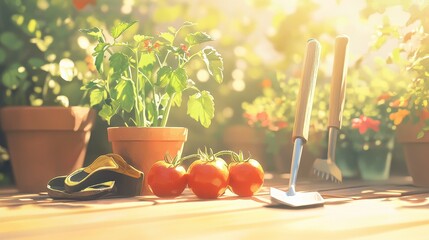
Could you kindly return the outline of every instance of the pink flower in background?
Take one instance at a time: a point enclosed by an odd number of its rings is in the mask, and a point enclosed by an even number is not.
[[[357,129],[358,129],[360,134],[364,134],[368,129],[372,129],[374,132],[378,132],[379,130],[380,121],[378,120],[372,119],[372,118],[361,115],[360,118],[354,118],[352,121],[352,128]]]

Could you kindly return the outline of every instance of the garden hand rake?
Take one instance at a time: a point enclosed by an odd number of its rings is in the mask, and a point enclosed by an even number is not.
[[[335,43],[335,53],[331,83],[329,109],[328,129],[329,138],[327,159],[316,159],[313,165],[313,169],[315,174],[327,180],[329,179],[335,182],[342,182],[342,175],[341,171],[335,163],[335,155],[336,143],[342,121],[342,115],[345,99],[346,81],[347,67],[345,63],[347,56],[347,49],[349,38],[343,35],[337,37]]]

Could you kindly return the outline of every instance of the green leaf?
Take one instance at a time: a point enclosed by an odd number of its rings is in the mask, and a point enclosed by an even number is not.
[[[145,52],[147,53],[142,53],[140,58],[139,65],[139,69],[141,73],[149,79],[152,79],[152,75],[155,62],[156,62],[156,58],[154,52],[149,52],[151,53]]]
[[[117,24],[112,28],[111,33],[113,38],[116,39],[120,36],[121,36],[124,31],[125,31],[130,27],[136,23],[138,21],[134,21],[129,23],[123,22],[121,22]]]
[[[177,92],[174,96],[173,102],[173,106],[177,106],[180,107],[182,102],[182,92]]]
[[[197,121],[199,121],[202,125],[203,126],[207,128],[209,127],[214,116],[214,103],[213,96],[207,91],[203,91],[195,94],[189,97],[189,99],[187,109],[187,114],[192,118]]]
[[[148,119],[150,123],[151,122],[156,126],[157,121],[155,120],[158,118],[159,114],[158,107],[153,104],[149,104],[146,106],[147,118]]]
[[[10,89],[14,90],[18,88],[26,77],[27,77],[27,73],[25,69],[22,71],[18,70],[21,68],[20,67],[18,64],[14,64],[2,73],[2,82],[4,86]]]
[[[168,32],[162,32],[164,33],[160,33],[159,36],[160,37],[167,41],[170,44],[172,44],[174,40],[175,36],[172,33]]]
[[[102,32],[99,28],[95,27],[94,27],[90,29],[80,29],[79,31],[88,35],[94,37],[100,42],[104,42],[103,40],[103,36]]]
[[[161,87],[164,87],[168,85],[169,84],[172,72],[172,68],[169,66],[164,66],[158,70],[157,75],[157,85]]]
[[[119,107],[119,103],[115,101],[112,101],[111,105],[104,104],[103,103],[102,108],[98,113],[101,118],[108,122],[109,126],[110,125],[110,121],[111,119],[116,113]]]
[[[135,88],[134,83],[130,80],[128,80],[122,79],[115,88],[117,92],[117,94],[116,98],[120,104],[121,108],[122,108],[127,112],[131,112],[134,106],[135,102]]]
[[[104,56],[104,52],[100,52],[96,55],[95,59],[95,63],[94,63],[98,72],[101,73],[103,72],[103,64]]]
[[[108,48],[105,46],[109,46],[111,44],[102,42],[100,43],[98,43],[94,49],[95,52],[103,52]]]
[[[423,138],[425,134],[424,131],[420,131],[420,133],[419,131],[416,138],[419,139]]]
[[[218,83],[222,83],[223,79],[223,60],[220,54],[212,47],[207,47],[202,50],[202,57],[207,67],[209,74],[215,78],[215,79]]]
[[[206,42],[211,41],[213,40],[210,35],[207,34],[203,32],[198,32],[194,33],[191,33],[186,36],[185,41],[191,46],[199,44]]]
[[[386,43],[388,39],[387,36],[383,35],[379,37],[378,37],[373,45],[373,46],[375,49],[379,49]]]
[[[2,44],[7,48],[11,50],[17,50],[22,48],[23,44],[23,42],[18,36],[11,32],[2,32],[0,36],[0,43]]]
[[[101,89],[96,88],[98,89],[93,89],[90,94],[90,105],[91,107],[96,105],[100,103],[104,100],[104,91],[105,90]]]
[[[115,53],[109,58],[110,64],[110,65],[116,73],[121,73],[128,69],[129,65],[128,57],[125,55],[121,53]]]
[[[105,84],[106,83],[102,80],[100,79],[97,79],[93,80],[84,85],[79,89],[82,90],[88,90],[98,88],[103,88]]]
[[[173,93],[175,93],[182,92],[187,86],[187,81],[188,77],[185,70],[186,69],[180,68],[177,69],[175,69],[171,74],[170,84],[167,87],[167,92],[171,97]]]

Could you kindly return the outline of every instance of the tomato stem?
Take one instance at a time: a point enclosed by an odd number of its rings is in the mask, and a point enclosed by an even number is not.
[[[173,161],[173,163],[172,161],[173,166],[177,166],[181,164],[183,161],[193,158],[199,158],[200,156],[200,154],[192,154],[181,158],[176,156],[176,157]]]
[[[244,160],[243,159],[242,156],[241,156],[235,152],[230,150],[222,150],[214,154],[215,157],[223,155],[230,155],[232,160],[232,161],[236,162],[240,162]],[[241,154],[241,151],[240,152]]]

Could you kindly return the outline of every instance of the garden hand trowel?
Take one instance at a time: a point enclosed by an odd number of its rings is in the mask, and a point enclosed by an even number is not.
[[[295,185],[301,157],[303,146],[308,140],[309,125],[315,87],[320,54],[320,45],[318,41],[314,39],[310,39],[307,44],[306,53],[301,81],[297,103],[293,133],[294,146],[291,165],[291,176],[289,182],[289,188],[287,192],[274,188],[270,188],[270,194],[272,202],[279,203],[293,207],[299,207],[315,205],[323,205],[324,200],[318,192],[295,192]]]
[[[342,121],[342,113],[345,100],[346,81],[347,67],[345,63],[347,56],[348,36],[337,36],[335,43],[335,51],[333,69],[331,83],[329,107],[328,130],[329,138],[327,159],[316,159],[313,165],[313,169],[315,174],[327,180],[330,179],[335,182],[342,182],[342,173],[335,163],[335,155],[336,143]]]

